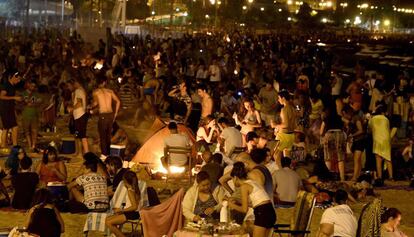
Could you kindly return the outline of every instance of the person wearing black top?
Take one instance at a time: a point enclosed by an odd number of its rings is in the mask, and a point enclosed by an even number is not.
[[[56,208],[52,203],[52,196],[50,192],[46,189],[40,189],[35,193],[34,200],[34,206],[30,209],[26,226],[27,232],[38,235],[42,237],[60,237],[61,233],[64,233],[64,223],[62,218],[59,212]]]
[[[29,172],[32,164],[32,160],[28,157],[24,157],[20,162],[21,171],[12,178],[12,185],[15,191],[12,202],[12,207],[16,209],[24,209],[26,210],[30,208],[33,196],[35,192],[37,186],[39,182],[39,176],[34,172]]]
[[[332,163],[333,160],[337,160],[340,177],[341,181],[345,181],[345,172],[344,161],[346,153],[346,135],[343,131],[343,124],[342,119],[334,110],[335,109],[329,109],[325,110],[325,115],[321,125],[320,132],[321,137],[323,137],[322,142],[324,150],[324,157],[327,168],[331,171],[333,170]]]
[[[9,79],[0,86],[0,116],[2,121],[3,127],[3,131],[2,136],[0,142],[0,147],[6,147],[6,140],[7,130],[11,129],[12,133],[12,140],[13,146],[17,146],[18,131],[18,127],[16,117],[15,105],[15,101],[22,101],[22,96],[16,96],[16,85],[20,82],[21,78],[18,72],[14,73],[10,72],[5,76]]]

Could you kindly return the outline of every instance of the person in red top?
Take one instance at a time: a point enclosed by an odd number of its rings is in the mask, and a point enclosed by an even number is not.
[[[50,182],[66,182],[67,174],[66,167],[63,161],[59,160],[58,161],[57,150],[53,147],[49,146],[44,152],[42,161],[38,166],[36,170],[37,174],[38,174],[40,179],[40,183],[45,186]]]

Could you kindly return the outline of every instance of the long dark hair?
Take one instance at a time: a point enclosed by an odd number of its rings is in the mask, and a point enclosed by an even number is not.
[[[58,153],[56,149],[57,148],[51,147],[53,146],[48,146],[45,150],[43,154],[42,161],[43,164],[47,164],[49,162],[48,158],[49,160],[49,156],[52,152],[55,156],[56,158],[56,162],[58,158]]]
[[[138,180],[136,173],[132,171],[126,171],[123,176],[123,181],[128,184],[131,185],[135,192],[138,198],[139,196],[140,198],[140,192]]]
[[[32,207],[38,205],[39,205],[40,208],[43,207],[48,204],[52,204],[53,202],[53,200],[52,195],[48,189],[42,188],[35,192],[32,202]]]
[[[394,219],[401,215],[402,213],[396,208],[388,208],[388,210],[387,208],[383,214],[382,214],[381,218],[381,222],[384,223],[388,222],[389,218],[393,218]]]
[[[237,177],[241,179],[247,179],[247,172],[244,163],[240,162],[236,162],[235,164],[234,162],[233,168],[231,172],[231,177]]]

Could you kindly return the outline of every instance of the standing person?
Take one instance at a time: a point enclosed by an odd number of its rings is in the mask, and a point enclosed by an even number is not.
[[[17,146],[18,132],[18,127],[16,117],[15,105],[15,101],[22,101],[22,96],[16,96],[16,85],[20,82],[21,78],[18,72],[12,73],[5,77],[8,79],[0,86],[0,114],[2,122],[3,127],[0,145],[0,147],[7,147],[7,131],[11,129],[12,133],[12,140],[13,146]]]
[[[86,112],[86,106],[87,102],[86,97],[86,93],[84,89],[78,80],[74,81],[70,81],[69,86],[72,92],[73,112],[74,123],[76,142],[76,151],[79,156],[86,153],[89,151],[88,140],[86,136],[87,124],[88,119],[88,115]]]
[[[24,101],[24,105],[22,113],[22,117],[23,129],[28,143],[28,147],[35,151],[36,147],[38,133],[39,121],[40,113],[39,106],[41,102],[41,99],[39,95],[36,91],[36,84],[32,81],[28,81],[26,84],[26,89],[22,94]]]
[[[373,145],[373,153],[375,154],[376,162],[377,179],[376,184],[382,187],[383,183],[382,176],[383,164],[382,160],[385,160],[389,176],[389,179],[393,180],[393,174],[391,158],[391,143],[390,124],[388,118],[384,115],[386,110],[386,106],[384,104],[380,103],[375,110],[375,115],[369,120],[368,125],[370,131],[372,131]]]
[[[201,118],[207,118],[208,115],[212,115],[213,113],[213,101],[211,97],[207,92],[207,89],[205,85],[201,85],[200,83],[197,88],[197,93],[201,98],[201,104],[202,108],[201,114]]]
[[[261,103],[260,115],[263,121],[265,122],[266,126],[270,126],[272,120],[275,120],[276,109],[277,105],[278,95],[272,84],[274,84],[269,80],[268,80],[263,88],[260,89],[259,94],[260,103]]]
[[[282,124],[276,125],[278,131],[276,135],[276,139],[278,143],[275,148],[276,164],[281,168],[281,160],[283,152],[286,148],[289,152],[293,145],[295,138],[294,131],[296,127],[296,112],[290,101],[291,97],[287,90],[281,90],[278,95],[278,100],[279,104],[283,106],[280,113],[281,123]],[[275,126],[274,124],[271,126]]]
[[[172,119],[176,120],[175,116],[178,115],[178,116],[183,118],[183,123],[186,124],[190,115],[192,108],[192,101],[187,91],[187,87],[185,82],[183,81],[178,85],[173,87],[173,88],[168,94],[168,96],[173,98],[172,103],[170,106],[170,119]]]
[[[341,181],[345,181],[345,164],[344,162],[346,154],[346,135],[343,131],[343,122],[340,116],[333,109],[327,108],[325,111],[325,115],[322,123],[320,129],[320,136],[324,138],[322,140],[323,146],[325,163],[328,169],[332,172],[333,168],[332,161],[336,160],[338,163],[338,167]]]
[[[329,237],[333,236],[352,237],[356,236],[358,224],[353,212],[347,203],[348,198],[348,194],[346,191],[339,189],[335,194],[334,201],[337,205],[329,208],[325,210],[321,218],[319,230],[316,236],[319,237]]]
[[[238,211],[243,213],[247,213],[248,209],[249,202],[251,203],[254,210],[254,215],[255,219],[254,222],[253,235],[254,237],[269,236],[269,234],[276,221],[276,213],[273,207],[271,200],[263,187],[258,184],[254,181],[248,179],[247,176],[248,174],[245,168],[245,165],[241,162],[236,162],[233,167],[231,172],[231,176],[236,187],[240,187],[241,191],[241,205],[236,204],[234,199],[230,198],[228,206],[230,209]]]
[[[210,76],[210,83],[212,83],[215,87],[221,80],[221,72],[220,67],[219,67],[217,58],[213,58],[210,66],[209,67],[208,72]]]
[[[110,89],[105,88],[107,82],[105,77],[103,77],[98,79],[98,87],[93,93],[93,101],[92,108],[97,106],[99,110],[99,114],[98,129],[100,140],[100,145],[102,157],[104,159],[109,155],[110,149],[111,138],[112,130],[112,126],[118,114],[120,106],[120,100],[114,92]],[[115,101],[115,111],[113,111],[112,106],[112,101]]]

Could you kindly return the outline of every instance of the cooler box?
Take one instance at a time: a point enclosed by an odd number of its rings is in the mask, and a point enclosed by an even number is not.
[[[62,144],[60,153],[63,154],[72,154],[76,152],[75,138],[73,137],[64,137],[60,140],[62,140]]]
[[[123,158],[125,154],[125,152],[126,146],[124,145],[111,145],[110,148],[110,155],[113,156],[117,156]]]

